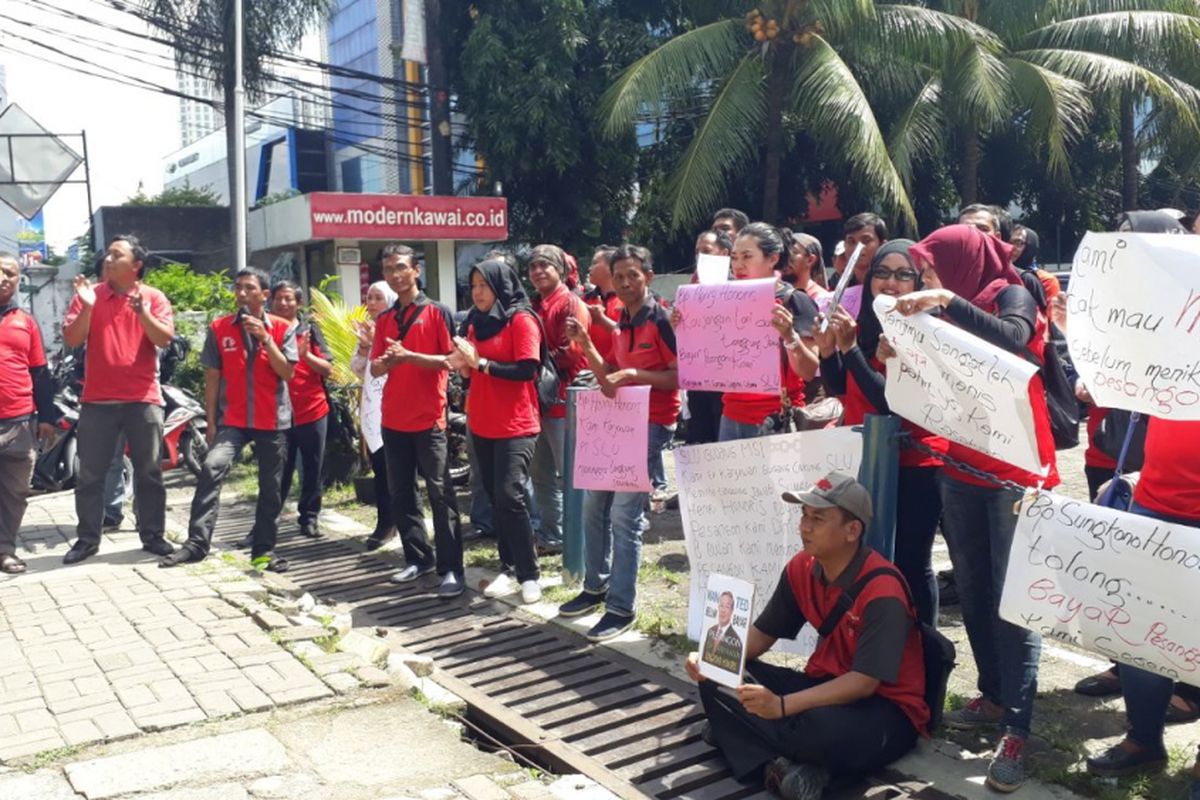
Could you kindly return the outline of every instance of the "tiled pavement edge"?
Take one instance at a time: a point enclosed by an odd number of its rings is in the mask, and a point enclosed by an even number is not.
[[[117,739],[151,731],[330,696],[331,689],[242,610],[262,589],[237,569],[215,559],[194,570],[159,570],[153,557],[141,551],[135,532],[106,535],[100,555],[77,567],[63,567],[60,562],[75,523],[71,494],[38,497],[31,504],[21,536],[22,554],[30,565],[30,573],[0,582],[0,685],[5,700],[0,708],[0,763],[54,749]]]

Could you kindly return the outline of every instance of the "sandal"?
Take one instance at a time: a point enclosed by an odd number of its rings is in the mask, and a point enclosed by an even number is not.
[[[1181,724],[1200,719],[1200,704],[1177,693],[1172,697],[1172,701],[1168,707],[1165,718],[1166,724]],[[1176,702],[1183,704],[1187,708],[1181,708]]]
[[[12,575],[21,574],[26,571],[26,565],[24,561],[14,555],[7,554],[0,557],[0,572]]]
[[[1121,694],[1121,686],[1119,676],[1110,670],[1081,679],[1074,687],[1075,693],[1091,697],[1108,697]]]

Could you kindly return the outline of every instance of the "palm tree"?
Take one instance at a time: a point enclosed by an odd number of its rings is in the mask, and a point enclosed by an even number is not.
[[[921,66],[930,73],[954,51],[969,48],[977,52],[999,51],[1000,43],[992,34],[968,19],[921,6],[868,0],[765,0],[743,18],[722,18],[674,37],[623,71],[601,100],[600,125],[609,136],[624,133],[637,117],[701,93],[705,96],[705,112],[669,184],[673,224],[677,228],[697,221],[719,204],[727,176],[760,160],[763,172],[762,218],[771,221],[779,219],[780,164],[788,147],[788,128],[797,127],[813,138],[831,162],[843,167],[894,216],[916,225],[903,171],[894,160],[870,99],[867,82],[874,78],[865,65],[883,63],[891,85],[908,89],[921,84]],[[900,141],[915,153],[930,127],[916,114]]]
[[[935,4],[946,13],[958,15],[993,32],[1005,45],[1001,53],[969,41],[953,52],[930,79],[930,92],[916,99],[912,113],[925,119],[929,128],[944,130],[949,136],[927,136],[916,149],[935,148],[948,138],[958,145],[960,199],[965,204],[978,201],[978,173],[985,137],[1001,128],[1018,124],[1046,154],[1047,171],[1052,179],[1066,179],[1070,145],[1083,133],[1094,103],[1112,103],[1120,109],[1124,199],[1127,209],[1136,206],[1138,156],[1134,129],[1135,107],[1144,98],[1190,131],[1200,134],[1200,93],[1181,76],[1200,58],[1200,8],[1191,0],[1009,0],[987,3],[976,0],[946,0]]]
[[[234,119],[234,92],[232,0],[139,0],[144,18],[153,26],[161,30],[173,41],[177,63],[182,68],[210,76],[213,85],[221,89],[224,117],[227,121]],[[244,41],[244,83],[249,98],[261,97],[271,84],[272,76],[265,63],[270,56],[294,49],[306,32],[329,12],[330,0],[248,0],[245,4],[243,25]],[[232,125],[225,124],[231,197],[235,183],[232,154],[235,148]],[[237,213],[231,202],[231,214]]]

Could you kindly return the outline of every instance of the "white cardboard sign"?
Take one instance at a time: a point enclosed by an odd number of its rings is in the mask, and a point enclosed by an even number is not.
[[[1029,396],[1029,381],[1038,369],[1031,363],[927,313],[905,317],[893,311],[896,299],[882,294],[873,301],[883,331],[899,357],[888,362],[885,395],[891,410],[928,431],[1036,474],[1043,474]]]

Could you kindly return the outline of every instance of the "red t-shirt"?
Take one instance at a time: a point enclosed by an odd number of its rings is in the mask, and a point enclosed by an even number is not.
[[[1200,520],[1200,421],[1177,421],[1151,417],[1148,423],[1144,452],[1144,464],[1134,494],[1134,501],[1156,513],[1193,520]]]
[[[623,305],[614,292],[604,295],[598,289],[594,289],[583,297],[586,304],[603,308],[605,317],[615,322],[620,322]],[[588,329],[589,335],[601,356],[607,361],[611,360],[612,347],[614,335],[613,331],[607,326],[599,323],[589,323]]]
[[[856,655],[863,637],[868,606],[874,601],[888,599],[899,601],[914,622],[903,644],[895,681],[881,681],[876,693],[897,705],[920,733],[925,734],[931,714],[924,698],[925,679],[924,662],[919,629],[915,623],[915,613],[908,601],[908,595],[900,576],[880,575],[869,581],[828,637],[821,638],[805,666],[805,674],[815,678],[835,678],[855,670]],[[801,551],[785,566],[785,575],[796,604],[806,620],[816,627],[832,612],[845,586],[852,586],[857,577],[878,568],[894,566],[878,553],[868,549],[859,569],[832,582],[822,579],[818,564],[811,555]],[[853,569],[854,561],[846,570]]]
[[[676,344],[673,330],[670,325],[668,312],[649,298],[634,318],[630,319],[627,312],[622,310],[619,329],[613,337],[612,357],[606,361],[618,369],[641,369],[649,371],[664,371],[673,368],[676,363]],[[678,391],[666,391],[652,388],[650,392],[650,410],[649,421],[654,424],[668,426],[676,424],[681,405]]]
[[[472,374],[467,403],[468,425],[473,434],[490,439],[503,439],[536,435],[541,431],[537,391],[534,381],[512,381],[476,371]],[[475,345],[479,356],[500,363],[511,363],[531,360],[540,363],[540,333],[537,322],[530,314],[522,312],[515,315],[499,333],[484,341],[478,341],[475,336],[474,326],[469,326],[466,338]]]
[[[293,409],[293,424],[297,426],[314,422],[329,414],[329,410],[324,378],[310,368],[305,361],[300,360],[296,363],[293,379],[287,384],[290,399]],[[307,328],[310,352],[319,357],[325,358],[323,338],[315,325],[309,324]],[[297,326],[296,335],[303,335],[305,330]]]
[[[158,378],[158,362],[157,349],[146,334],[125,295],[119,294],[105,282],[94,287],[96,297],[86,341],[85,377],[81,402],[129,402],[162,405],[163,401]],[[152,317],[161,323],[174,325],[171,303],[161,291],[143,284],[140,291]],[[65,324],[70,325],[83,309],[82,301],[75,294],[68,308]]]
[[[534,297],[532,307],[541,320],[546,334],[548,347],[559,368],[562,379],[559,390],[561,403],[550,408],[546,415],[552,418],[566,418],[565,400],[568,388],[579,372],[587,368],[587,361],[582,348],[566,339],[566,320],[573,316],[585,330],[589,325],[590,317],[581,299],[571,292],[565,283],[561,283],[551,294],[545,297]]]
[[[950,440],[948,453],[952,458],[1002,479],[1032,488],[1040,484],[1047,489],[1053,488],[1061,482],[1056,466],[1056,453],[1044,385],[1040,372],[1032,376],[1029,386],[1029,392],[1039,456],[1042,463],[1050,467],[1045,478]],[[1044,357],[1045,339],[1047,324],[1045,316],[1039,312],[1035,330],[1028,346],[1040,365]],[[995,482],[981,479],[955,468],[948,461],[944,467],[946,475],[962,482],[974,485],[993,487]]]
[[[382,428],[409,433],[433,430],[445,430],[449,371],[427,369],[411,363],[394,364],[388,372],[382,398]],[[395,305],[377,318],[375,337],[371,354],[372,360],[380,357],[387,349],[389,340],[399,340],[407,350],[424,355],[447,355],[453,351],[453,315],[446,306],[431,301],[421,292],[412,303],[402,309]],[[400,339],[401,328],[406,325],[407,329]]]
[[[222,426],[259,430],[283,430],[292,427],[293,415],[287,383],[279,377],[271,367],[265,347],[251,337],[242,326],[237,314],[217,318],[210,326],[200,360],[205,367],[219,370],[221,374],[218,398],[218,424]],[[296,330],[285,319],[266,314],[265,323],[269,334],[289,362],[297,363]]]
[[[782,412],[781,392],[769,393],[725,392],[723,396],[723,415],[736,422],[755,425],[760,425],[767,417]],[[787,304],[795,319],[794,329],[801,338],[810,338],[812,325],[818,313],[815,303],[804,293],[781,284],[776,292],[775,303],[781,305]],[[793,408],[804,407],[805,381],[792,369],[781,341],[780,346],[781,382]]]
[[[878,410],[869,402],[851,371],[846,369],[846,394],[841,398],[844,414],[843,425],[858,425],[863,423],[867,414],[879,414]],[[947,453],[949,442],[945,438],[937,436],[907,420],[901,419],[901,429],[910,433],[913,440],[939,453]],[[899,465],[903,467],[936,467],[942,465],[942,460],[914,449],[902,446],[900,452]],[[884,365],[877,359],[873,358],[868,362],[878,372],[884,372]]]
[[[40,331],[35,320],[27,313],[13,304],[0,308],[0,419],[10,419],[31,415],[35,409],[31,368],[47,366]]]
[[[1110,409],[1091,406],[1088,411],[1087,430],[1087,447],[1084,457],[1085,466],[1115,470],[1117,465],[1116,459],[1108,455],[1095,445],[1093,438],[1101,423],[1108,414]]]

